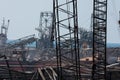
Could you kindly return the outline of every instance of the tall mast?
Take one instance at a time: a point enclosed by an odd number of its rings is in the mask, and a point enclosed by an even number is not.
[[[106,40],[107,36],[107,0],[94,0],[93,5],[93,69],[92,76],[93,80],[106,80],[106,44],[107,38]]]

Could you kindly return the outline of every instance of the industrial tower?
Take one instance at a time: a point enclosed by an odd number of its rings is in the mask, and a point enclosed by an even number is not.
[[[92,80],[106,80],[106,43],[107,39],[106,41],[107,29],[107,0],[94,0],[93,5],[93,69],[92,76]]]
[[[55,39],[56,47],[57,64],[57,70],[58,80],[63,80],[68,77],[69,78],[73,80],[80,80],[80,60],[79,49],[79,45],[78,28],[78,22],[77,5],[77,0],[62,0],[64,1],[58,0],[53,0],[53,19],[52,34],[54,35],[51,37]],[[69,74],[65,74],[64,71],[66,71],[70,72]]]
[[[3,22],[1,26],[0,41],[0,48],[2,48],[6,46],[7,36],[8,29],[10,20],[8,20],[7,26],[5,23],[5,19],[3,17]]]
[[[51,46],[50,39],[51,35],[52,21],[52,15],[53,17],[52,12],[46,11],[45,12],[41,12],[40,15],[39,27],[35,29],[38,30],[39,33],[38,34],[39,39],[37,45],[37,46],[39,49],[50,48]]]

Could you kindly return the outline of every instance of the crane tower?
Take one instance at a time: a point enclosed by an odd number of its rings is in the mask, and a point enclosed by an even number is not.
[[[79,49],[79,45],[78,28],[78,23],[77,6],[77,0],[62,0],[64,1],[58,0],[53,0],[53,22],[52,31],[53,37],[51,38],[54,38],[56,45],[56,50],[57,64],[57,68],[58,80],[64,80],[65,77],[68,77],[73,79],[74,80],[80,80],[80,60]],[[64,74],[64,71],[68,71],[70,72],[69,76],[68,74]]]
[[[0,48],[1,48],[5,47],[7,39],[7,35],[9,24],[10,20],[8,20],[7,26],[5,23],[5,19],[3,17],[3,22],[1,26],[0,41]]]
[[[106,43],[107,39],[106,41],[107,29],[107,0],[92,0],[94,1],[93,4],[93,69],[92,76],[93,80],[106,80]]]

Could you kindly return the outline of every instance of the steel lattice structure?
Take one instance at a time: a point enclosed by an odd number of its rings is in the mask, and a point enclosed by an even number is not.
[[[50,48],[51,46],[50,41],[51,33],[52,23],[52,19],[53,13],[49,11],[44,11],[46,12],[41,12],[40,15],[39,27],[35,29],[38,30],[39,33],[38,34],[39,40],[37,44],[37,46],[39,49]]]
[[[55,39],[56,47],[57,64],[57,68],[58,80],[64,80],[65,77],[70,77],[74,80],[80,80],[80,60],[79,49],[79,45],[78,28],[78,24],[77,7],[77,0],[62,0],[64,1],[58,0],[53,0],[53,24],[52,31],[53,37],[51,37]],[[64,70],[65,71],[71,72],[72,73],[68,75],[64,74]],[[67,49],[67,51],[64,51],[64,49]],[[68,63],[63,63],[66,61]]]
[[[94,76],[92,76],[93,80],[106,80],[106,43],[107,27],[107,0],[94,0],[93,9],[93,71],[92,75]]]

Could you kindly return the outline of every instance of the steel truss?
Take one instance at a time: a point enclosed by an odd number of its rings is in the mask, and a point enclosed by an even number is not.
[[[106,43],[107,27],[107,0],[94,0],[93,7],[93,69],[92,76],[93,80],[106,80]]]
[[[77,7],[77,0],[62,0],[64,1],[58,0],[53,0],[53,21],[52,34],[54,35],[51,37],[55,39],[56,47],[57,64],[57,68],[58,80],[64,80],[66,76],[67,77],[71,77],[74,80],[80,80],[80,60],[79,49],[79,45],[78,28],[78,24]],[[70,72],[69,75],[64,73],[64,71],[66,71]]]
[[[39,49],[50,48],[51,47],[50,40],[51,35],[52,21],[53,13],[48,11],[44,11],[46,12],[41,12],[40,15],[39,27],[35,29],[39,32],[38,34],[39,40],[37,44],[37,46]]]

